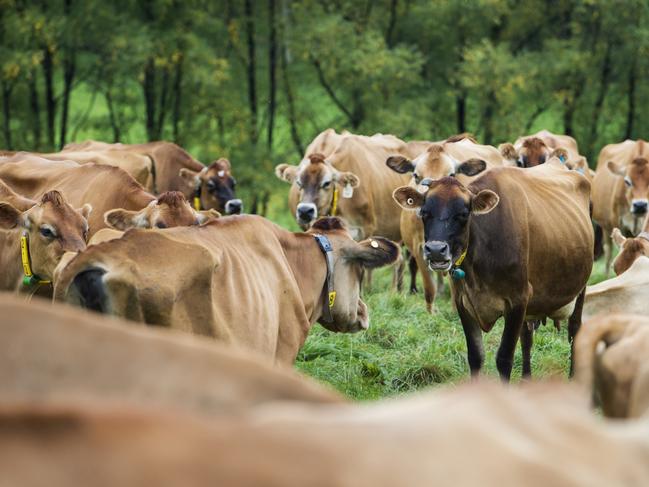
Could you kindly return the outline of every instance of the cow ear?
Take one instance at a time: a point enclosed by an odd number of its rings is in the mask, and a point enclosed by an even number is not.
[[[557,157],[561,162],[566,163],[568,160],[568,153],[566,149],[562,148],[555,148],[550,154],[549,159],[553,157]]]
[[[499,202],[499,196],[495,192],[486,189],[481,191],[473,197],[472,202],[472,213],[478,215],[486,214],[493,210],[497,206]]]
[[[104,218],[106,225],[111,228],[124,231],[130,228],[138,227],[142,227],[142,225],[138,225],[139,222],[137,221],[136,216],[140,212],[134,211],[130,211],[122,209],[114,209],[105,213]]]
[[[614,228],[612,232],[611,237],[617,246],[620,247],[623,245],[626,240],[619,228]]]
[[[350,172],[339,172],[334,175],[334,180],[341,184],[346,186],[348,185],[354,188],[359,187],[360,183],[360,179],[354,173]]]
[[[425,196],[410,186],[405,186],[396,189],[393,193],[393,198],[403,209],[410,210],[415,210],[419,208],[424,204]]]
[[[518,160],[519,155],[513,144],[509,143],[503,143],[498,146],[498,149],[504,159],[514,161]]]
[[[389,168],[398,173],[403,174],[414,171],[415,167],[413,163],[409,160],[403,156],[391,156],[386,160],[386,164]]]
[[[474,176],[484,171],[487,166],[485,161],[480,159],[474,158],[475,159],[470,159],[462,163],[456,168],[455,173],[458,174],[462,174],[468,176]]]
[[[355,244],[343,250],[343,256],[347,261],[359,264],[366,268],[372,269],[388,265],[394,263],[398,258],[400,254],[400,249],[398,245],[390,240],[380,237],[373,237]]]
[[[280,164],[275,167],[275,174],[279,179],[292,184],[296,178],[298,167],[293,165],[285,164]]]
[[[619,176],[625,176],[626,172],[626,167],[622,166],[618,164],[613,161],[608,161],[606,165],[607,169],[614,174],[618,175]]]
[[[197,214],[197,218],[199,222],[199,224],[202,224],[212,218],[219,218],[222,216],[221,215],[218,211],[214,209],[209,209],[211,210],[205,210],[196,212]]]
[[[92,205],[91,205],[87,203],[80,208],[76,210],[82,215],[84,219],[88,220],[89,217],[92,211]]]
[[[180,168],[179,174],[186,183],[193,188],[196,188],[200,183],[199,172],[191,170],[187,168]]]
[[[0,202],[0,228],[5,229],[12,229],[22,224],[23,221],[22,214],[20,211],[10,204],[5,202]]]

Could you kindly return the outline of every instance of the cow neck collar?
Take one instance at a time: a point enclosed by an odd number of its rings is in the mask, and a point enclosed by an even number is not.
[[[51,281],[42,279],[33,273],[31,265],[31,260],[29,246],[29,236],[27,231],[23,231],[20,240],[21,254],[21,258],[24,276],[23,277],[23,284],[29,287],[34,286],[38,286],[51,283]]]
[[[331,311],[335,303],[336,293],[334,286],[333,275],[334,271],[333,258],[333,248],[329,239],[325,235],[319,234],[314,234],[313,236],[323,254],[324,254],[326,263],[326,279],[323,291],[324,295],[323,300],[323,321],[326,323],[332,323],[333,319]]]
[[[451,277],[455,280],[465,279],[463,278],[466,276],[466,272],[462,269],[460,267],[464,261],[467,255],[468,251],[468,246],[467,246],[453,265],[450,272]]]

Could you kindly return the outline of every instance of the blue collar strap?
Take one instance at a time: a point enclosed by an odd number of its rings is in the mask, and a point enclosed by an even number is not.
[[[336,296],[336,292],[334,288],[333,275],[333,248],[329,239],[325,236],[321,234],[314,234],[313,236],[325,257],[327,269],[325,286],[324,290],[326,294],[323,300],[323,316],[322,321],[329,323],[333,322],[331,311],[334,305]]]

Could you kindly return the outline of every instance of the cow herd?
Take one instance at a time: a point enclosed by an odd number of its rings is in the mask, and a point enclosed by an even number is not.
[[[60,153],[2,152],[0,156],[0,270],[0,423],[0,470],[7,485],[427,485],[649,485],[649,367],[644,359],[649,352],[649,149],[642,139],[604,146],[593,172],[572,137],[542,131],[496,147],[478,144],[468,133],[437,141],[404,141],[390,134],[366,136],[327,129],[313,140],[299,163],[277,165],[275,175],[289,185],[288,206],[301,232],[291,232],[260,216],[244,214],[229,160],[221,158],[205,166],[173,143],[115,144],[92,141],[67,145]],[[571,350],[570,369],[576,380],[569,383],[529,382],[515,389],[482,381],[371,405],[355,405],[289,369],[316,322],[332,332],[358,333],[370,327],[370,310],[361,295],[373,285],[372,270],[392,265],[394,293],[402,290],[405,270],[409,268],[409,292],[417,293],[417,275],[421,275],[425,310],[434,315],[439,288],[446,285],[463,330],[470,373],[477,377],[484,363],[483,334],[505,319],[495,364],[502,380],[510,380],[516,346],[520,341],[523,377],[531,376],[534,331],[549,319],[559,326],[566,320]],[[592,286],[586,286],[602,246],[607,276],[612,265],[616,276]],[[600,419],[589,410],[592,402],[611,418],[627,418],[624,422]]]

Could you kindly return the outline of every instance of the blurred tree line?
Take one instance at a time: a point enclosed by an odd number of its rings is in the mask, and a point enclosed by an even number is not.
[[[55,150],[70,141],[88,138],[127,142],[162,139],[177,141],[207,162],[219,156],[230,157],[241,180],[267,199],[273,165],[279,161],[296,162],[311,139],[328,126],[360,133],[393,133],[403,138],[440,139],[457,132],[470,131],[483,143],[496,144],[543,127],[575,136],[592,164],[602,144],[642,136],[649,128],[647,77],[649,73],[649,1],[639,0],[111,0],[0,0],[0,72],[2,149]]]

